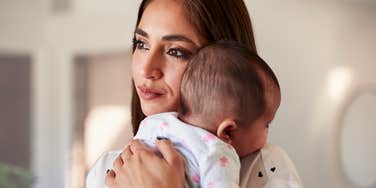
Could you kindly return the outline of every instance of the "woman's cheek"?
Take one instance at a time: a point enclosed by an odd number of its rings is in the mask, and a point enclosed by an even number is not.
[[[171,86],[172,86],[174,91],[178,93],[180,93],[180,86],[183,75],[184,74],[185,66],[181,66],[183,67],[179,67],[179,69],[175,69],[175,71],[170,73]],[[166,75],[168,75],[167,73]]]
[[[140,63],[137,63],[137,59],[133,58],[132,62],[131,63],[131,70],[132,80],[133,78],[134,82],[137,82],[139,76],[137,75],[139,74],[141,70],[140,69]]]

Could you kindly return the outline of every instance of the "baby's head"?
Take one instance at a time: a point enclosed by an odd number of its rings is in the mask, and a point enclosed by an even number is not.
[[[272,121],[280,103],[280,90],[278,81],[275,75],[269,66],[258,56],[250,51],[245,47],[235,42],[229,41],[221,41],[201,48],[188,64],[181,82],[181,100],[179,110],[179,116],[182,120],[207,130],[216,135],[224,141],[233,145],[240,157],[253,152],[263,147],[266,141],[269,123]]]

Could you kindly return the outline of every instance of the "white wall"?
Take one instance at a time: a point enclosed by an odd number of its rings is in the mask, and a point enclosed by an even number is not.
[[[77,55],[102,53],[116,51],[127,51],[131,43],[131,35],[136,17],[138,1],[114,1],[110,3],[106,1],[87,1],[83,0],[71,1],[70,9],[64,12],[52,12],[52,0],[23,1],[19,0],[0,0],[0,52],[11,53],[27,53],[33,57],[32,68],[33,95],[32,114],[33,137],[32,144],[33,151],[31,156],[33,173],[36,177],[35,188],[57,188],[70,187],[71,163],[71,132],[74,115],[72,100],[73,89],[72,70],[73,58]]]
[[[46,20],[46,5],[45,0],[24,1],[20,0],[0,0],[0,49],[4,50],[5,49],[11,50],[12,49],[19,51],[22,50],[33,50],[42,43],[43,36],[44,34],[43,29],[43,25]]]
[[[328,1],[268,0],[248,0],[247,4],[253,21],[258,49],[262,57],[269,62],[278,75],[282,86],[283,100],[279,113],[271,128],[270,141],[285,148],[295,163],[306,187],[329,187],[344,188],[349,187],[340,174],[338,163],[334,158],[338,157],[336,141],[336,136],[339,129],[338,121],[344,102],[358,86],[371,82],[376,83],[373,73],[376,68],[375,58],[376,8],[376,1],[334,0]],[[77,0],[73,2],[69,11],[56,13],[50,11],[50,0],[23,1],[19,0],[0,0],[0,51],[23,52],[31,53],[34,58],[34,96],[34,135],[33,146],[36,150],[33,155],[34,171],[39,178],[35,187],[42,188],[54,187],[60,188],[69,186],[70,136],[73,116],[72,111],[72,64],[72,59],[75,54],[98,53],[121,51],[130,46],[130,37],[135,23],[138,1],[123,1]],[[342,81],[338,84],[344,88],[334,98],[331,92],[330,76],[338,70],[352,73],[348,83]]]
[[[270,142],[279,144],[286,149],[295,163],[306,187],[339,187],[344,188],[349,187],[349,183],[342,179],[338,162],[338,155],[337,134],[340,130],[339,119],[344,105],[356,89],[372,82],[376,87],[376,79],[374,75],[376,68],[375,55],[376,43],[376,1],[304,1],[292,0],[278,1],[248,0],[247,4],[253,20],[258,49],[260,53],[271,65],[276,72],[280,80],[282,88],[282,104],[276,120],[271,127]],[[342,89],[333,96],[332,74],[341,74],[341,71],[350,73],[349,81],[341,80],[334,84],[335,88]],[[335,78],[340,79],[339,75]]]

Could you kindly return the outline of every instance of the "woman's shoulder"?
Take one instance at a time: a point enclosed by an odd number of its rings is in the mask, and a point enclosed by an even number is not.
[[[295,188],[299,188],[303,187],[301,181],[297,172],[295,166],[291,160],[286,152],[281,147],[274,145],[270,144],[266,144],[263,148],[258,151],[247,156],[242,158],[241,161],[240,187],[253,187],[257,188],[268,187]]]
[[[95,188],[104,187],[104,182],[105,176],[107,169],[111,169],[113,168],[113,164],[115,160],[120,154],[122,150],[113,150],[105,152],[104,152],[98,159],[91,168],[87,176],[86,181],[86,188]]]

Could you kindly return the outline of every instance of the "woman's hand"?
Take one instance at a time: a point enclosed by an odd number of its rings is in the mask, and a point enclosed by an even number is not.
[[[173,147],[170,141],[164,139],[162,140],[157,140],[156,145],[163,157],[162,158],[155,154],[151,149],[147,148],[144,144],[137,140],[133,140],[123,151],[121,155],[115,160],[113,170],[108,171],[105,181],[107,186],[110,188],[124,188],[122,187],[133,188],[146,187],[150,188],[154,187],[163,188],[175,188],[184,187],[185,178],[184,173],[184,161],[182,157]]]

